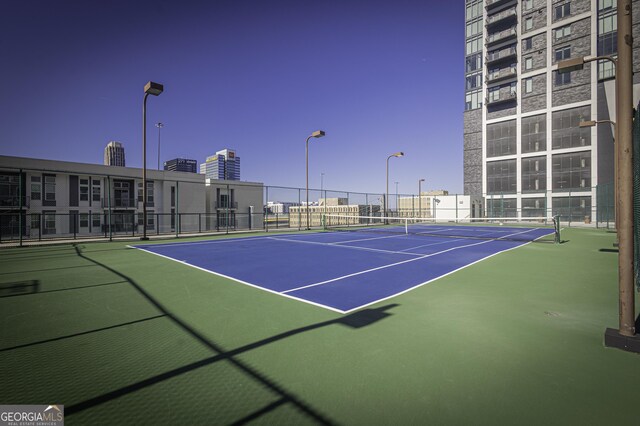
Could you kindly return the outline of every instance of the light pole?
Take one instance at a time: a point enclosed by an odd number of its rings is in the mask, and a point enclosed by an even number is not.
[[[423,179],[419,179],[418,183],[419,189],[418,193],[419,201],[419,217],[422,218],[421,203],[422,196],[421,195],[421,183],[425,181],[424,177]]]
[[[397,181],[393,183],[395,183],[396,191],[396,216],[399,216],[399,212],[398,197],[398,187],[399,181],[398,183]]]
[[[312,137],[315,138],[319,138],[325,136],[325,132],[321,130],[318,130],[313,132],[310,136],[307,137],[305,144],[306,171],[306,229],[308,230],[310,229],[309,214],[309,186],[308,153],[308,149],[309,141]]]
[[[160,170],[160,136],[161,130],[163,127],[164,126],[162,122],[159,122],[154,125],[158,128],[158,170]]]
[[[388,156],[386,162],[386,189],[384,206],[384,210],[385,216],[388,216],[388,209],[389,205],[388,201],[389,193],[389,159],[393,157],[400,157],[404,156],[404,152],[398,152]]]
[[[143,235],[140,240],[149,240],[146,233],[147,223],[147,195],[146,172],[146,104],[148,95],[159,96],[163,91],[163,86],[164,85],[149,81],[144,87],[143,110],[143,177],[142,175],[143,183]]]
[[[558,63],[558,73],[581,69],[584,63],[602,59],[608,60],[614,63],[616,71],[615,82],[616,104],[616,154],[618,172],[616,202],[616,213],[619,244],[618,267],[619,309],[619,329],[606,329],[605,336],[605,345],[631,351],[640,352],[640,344],[635,328],[634,272],[633,221],[633,170],[632,157],[633,153],[632,138],[633,115],[632,28],[632,0],[617,0],[617,35],[618,55],[617,59],[609,56],[590,58],[576,58]]]

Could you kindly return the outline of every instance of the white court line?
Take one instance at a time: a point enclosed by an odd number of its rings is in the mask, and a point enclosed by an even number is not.
[[[140,250],[181,264],[218,276],[255,288],[274,294],[286,297],[295,300],[316,306],[328,309],[332,311],[344,314],[345,311],[329,306],[314,302],[298,297],[285,294],[254,284],[210,270],[180,260],[138,247],[131,246],[131,248],[135,248]]]
[[[362,271],[346,275],[332,279],[300,287],[287,290],[280,294],[284,294],[304,289],[318,286],[341,280],[355,276],[364,274],[388,268],[407,263],[412,262],[455,250],[468,247],[485,244],[497,240],[487,240],[476,243],[468,244],[447,249],[442,251],[421,256],[416,258],[398,262],[391,264]],[[531,229],[525,231],[519,232],[508,236],[521,234],[532,231]]]
[[[465,238],[456,238],[454,239],[448,239],[450,240],[435,243],[425,244],[409,248],[404,250],[400,250],[401,252],[404,251],[431,246],[438,245],[446,244],[467,239]]]
[[[355,242],[366,241],[382,239],[391,238],[406,237],[407,234],[397,234],[393,235],[380,237],[366,238],[351,240],[344,241],[340,241],[332,243],[330,244],[335,244],[335,245],[348,243]]]
[[[279,241],[291,242],[305,244],[319,245],[331,247],[336,247],[348,249],[368,251],[384,253],[389,254],[398,254],[416,256],[422,256],[422,253],[415,253],[377,249],[364,247],[350,246],[337,245],[333,243],[320,242],[300,240],[286,239],[287,238],[268,237],[274,240]]]

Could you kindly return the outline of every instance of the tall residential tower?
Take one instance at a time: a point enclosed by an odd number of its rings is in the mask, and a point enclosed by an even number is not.
[[[581,122],[596,120],[615,120],[614,66],[608,60],[586,63],[584,69],[562,74],[557,72],[557,62],[574,57],[617,55],[616,0],[466,0],[466,15],[464,145],[464,192],[483,204],[476,211],[476,215],[522,217],[547,217],[557,213],[575,220],[595,220],[596,204],[601,197],[597,188],[613,188],[614,168],[613,125],[605,123],[592,127],[579,126]],[[636,40],[640,40],[638,20],[640,0],[633,0],[633,33]],[[634,70],[640,69],[638,49],[634,47]],[[634,78],[634,90],[638,88],[639,76]]]
[[[104,165],[125,167],[125,153],[123,145],[119,142],[112,141],[107,144],[104,150]]]
[[[200,164],[200,173],[206,175],[206,178],[212,179],[229,180],[240,180],[240,157],[236,156],[235,150],[225,149],[217,152],[215,155],[208,157],[205,162]]]

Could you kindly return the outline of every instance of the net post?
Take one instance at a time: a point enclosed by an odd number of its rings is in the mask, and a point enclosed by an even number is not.
[[[405,225],[405,234],[408,234],[409,233],[408,226],[408,220],[410,219],[406,218],[404,219]]]
[[[554,228],[554,243],[556,244],[560,244],[561,240],[560,235],[560,216],[557,214],[552,217]]]

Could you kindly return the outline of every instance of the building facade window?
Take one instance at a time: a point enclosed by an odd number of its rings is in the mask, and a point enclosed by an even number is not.
[[[521,149],[522,153],[538,152],[546,150],[546,113],[534,116],[526,117],[522,118],[521,125]]]
[[[523,50],[528,50],[532,49],[532,37],[527,38],[523,39]]]
[[[474,53],[479,52],[482,50],[482,38],[478,36],[473,38],[466,41],[466,55],[470,55]]]
[[[51,175],[45,175],[44,178],[44,193],[45,195],[44,200],[54,202],[56,199],[56,177]]]
[[[481,33],[483,28],[482,23],[482,18],[478,18],[466,23],[466,37],[472,37],[476,35]]]
[[[93,179],[92,182],[92,201],[96,202],[100,202],[101,198],[101,181],[98,179]]]
[[[93,213],[92,216],[92,227],[95,228],[99,228],[101,225],[101,215],[98,213]]]
[[[465,111],[477,109],[482,107],[483,102],[482,101],[482,93],[481,89],[476,91],[466,93],[465,98]]]
[[[568,25],[561,27],[554,30],[555,38],[557,40],[561,39],[561,38],[570,36],[571,34],[571,25]]]
[[[555,154],[552,158],[552,188],[555,192],[578,191],[587,191],[591,190],[591,151],[585,151],[583,152],[560,154]]]
[[[79,181],[80,201],[88,201],[89,199],[89,179],[79,179]]]
[[[561,19],[570,15],[570,3],[563,3],[565,4],[556,5],[554,8],[554,15],[556,20],[557,20]]]
[[[87,213],[80,213],[79,216],[79,224],[80,228],[88,228],[89,224],[89,214]]]
[[[477,53],[466,57],[466,72],[469,73],[475,71],[481,70],[482,68],[482,55],[481,53]]]
[[[522,204],[522,211],[521,213],[522,217],[529,217],[544,218],[547,216],[546,211],[546,197],[537,197],[535,198],[523,198],[521,202]]]
[[[511,160],[504,160],[487,162],[486,166],[487,172],[487,193],[490,194],[516,193],[517,174],[516,159]]]
[[[541,156],[539,157],[522,158],[522,175],[521,186],[523,192],[546,191],[546,156]]]
[[[527,93],[531,93],[533,90],[533,79],[531,78],[527,78],[523,80],[524,84],[524,92]]]
[[[530,56],[525,58],[525,70],[529,70],[533,68],[533,57]]]
[[[31,179],[31,183],[30,194],[31,200],[41,200],[41,177],[39,176],[31,176],[30,181]]]
[[[471,20],[478,17],[481,17],[483,13],[483,4],[482,0],[472,0],[467,2],[466,7],[466,20]]]
[[[590,106],[586,106],[553,112],[552,119],[553,126],[552,129],[552,149],[558,149],[571,148],[591,145],[591,132],[589,127],[582,128],[578,126],[580,122],[590,120]]]
[[[524,0],[522,1],[523,9],[524,11],[528,11],[532,9],[533,7],[533,0]]]
[[[514,120],[504,122],[491,124],[487,125],[486,131],[487,135],[487,157],[492,157],[516,154],[516,121]]]
[[[565,46],[555,50],[555,62],[557,62],[571,58],[571,46]],[[555,78],[555,85],[557,86],[569,84],[571,81],[571,72],[560,73],[560,72],[554,70]]]
[[[43,228],[42,230],[43,234],[56,234],[56,217],[55,212],[51,211],[43,211]]]
[[[486,205],[487,203],[486,209],[488,217],[495,218],[513,217],[517,217],[517,200],[513,198],[507,198],[499,197],[501,198],[486,199]]]
[[[592,201],[590,196],[572,196],[570,197],[554,197],[552,200],[554,213],[560,214],[560,221],[578,221],[582,222],[587,217],[591,217],[591,205]]]
[[[525,31],[531,30],[533,27],[533,18],[526,18],[525,21]]]
[[[475,89],[481,88],[482,86],[482,73],[476,73],[474,74],[468,75],[466,78],[466,90],[469,91]]]

